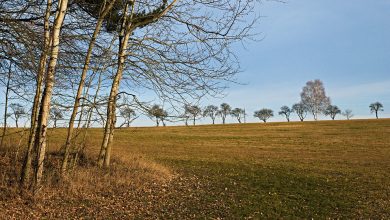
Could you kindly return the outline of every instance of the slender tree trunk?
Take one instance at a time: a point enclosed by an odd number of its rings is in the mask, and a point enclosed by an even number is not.
[[[378,119],[378,111],[376,109],[375,113],[376,115],[376,119]]]
[[[196,123],[196,117],[194,117],[193,120],[193,124],[195,127]]]
[[[38,119],[37,131],[36,132],[37,136],[35,144],[37,151],[37,155],[35,177],[35,186],[39,186],[42,179],[43,171],[43,167],[46,150],[46,146],[47,130],[51,99],[54,85],[54,79],[58,56],[59,52],[60,34],[61,29],[65,16],[68,4],[68,0],[60,0],[58,3],[58,7],[51,34],[52,46],[50,53],[50,57],[48,65],[47,73],[45,81],[45,88],[43,93],[41,102],[40,107],[40,111]]]
[[[16,129],[17,128],[19,128],[18,121],[18,117],[16,115],[15,120]]]
[[[77,94],[75,98],[74,104],[71,116],[69,122],[67,137],[65,145],[65,151],[62,163],[61,169],[61,173],[65,173],[67,167],[70,150],[71,144],[73,138],[74,126],[75,119],[77,114],[80,103],[80,99],[84,88],[85,81],[89,67],[90,62],[92,54],[92,51],[99,33],[103,23],[104,19],[108,13],[111,9],[115,2],[116,1],[112,1],[106,6],[102,6],[102,12],[97,22],[94,32],[90,41],[86,56],[85,61],[80,80],[78,87]]]
[[[241,123],[241,119],[239,118],[237,118],[239,123]]]
[[[12,70],[12,62],[10,61],[7,78],[6,90],[5,94],[5,98],[4,115],[4,120],[3,131],[1,140],[0,145],[0,149],[3,148],[4,144],[4,140],[6,135],[7,130],[7,126],[8,108],[9,91],[10,89],[11,74]]]
[[[212,118],[212,122],[214,126],[215,123],[215,118]]]
[[[222,116],[222,119],[224,125],[225,123],[225,116]]]
[[[21,174],[21,185],[25,185],[28,181],[29,183],[32,158],[32,153],[36,131],[37,125],[38,116],[39,108],[39,103],[42,93],[42,86],[43,76],[45,72],[48,52],[50,45],[50,33],[49,20],[51,13],[50,14],[52,4],[52,0],[47,0],[47,4],[46,8],[44,24],[44,46],[41,53],[39,67],[37,75],[36,85],[36,89],[33,104],[30,123],[31,123],[30,131],[27,148],[26,154],[23,163]]]

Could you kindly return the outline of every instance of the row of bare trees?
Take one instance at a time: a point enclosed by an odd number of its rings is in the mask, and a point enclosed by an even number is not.
[[[92,123],[99,121],[104,124],[104,132],[98,159],[98,166],[106,168],[110,166],[116,123],[118,114],[125,118],[124,125],[128,126],[135,117],[132,106],[146,112],[151,111],[144,102],[140,101],[140,95],[145,91],[154,91],[160,99],[172,103],[183,103],[209,95],[217,95],[240,69],[237,60],[230,48],[233,43],[252,38],[250,31],[257,19],[254,9],[257,0],[217,1],[201,0],[197,1],[187,0],[48,0],[42,1],[4,0],[0,3],[0,75],[1,81],[6,89],[4,127],[7,123],[9,100],[16,100],[29,110],[17,113],[18,116],[27,112],[30,123],[20,180],[21,186],[36,190],[41,185],[45,164],[49,117],[53,107],[71,112],[67,125],[66,141],[61,148],[62,163],[59,169],[62,175],[66,175],[77,162],[79,156],[85,148],[85,141]],[[55,119],[64,119],[56,110]]]

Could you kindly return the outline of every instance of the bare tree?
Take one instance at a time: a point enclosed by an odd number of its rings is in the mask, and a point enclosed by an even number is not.
[[[384,110],[383,105],[383,104],[379,102],[375,102],[371,104],[370,104],[369,108],[370,108],[371,113],[375,113],[376,118],[378,119],[379,117],[378,118],[378,113],[379,111],[383,111]]]
[[[318,118],[318,114],[323,113],[330,104],[330,98],[326,96],[325,89],[323,85],[323,82],[317,79],[317,80],[312,81],[308,81],[304,87],[303,88],[301,94],[301,102],[305,105],[309,112],[311,112],[315,120],[319,119]]]
[[[15,121],[16,128],[20,127],[19,126],[18,121],[19,123],[19,119],[25,117],[27,114],[24,109],[23,105],[22,105],[18,103],[13,103],[9,106],[12,111],[10,114],[11,116]]]
[[[203,113],[203,117],[210,117],[212,121],[213,124],[215,124],[215,120],[218,114],[218,107],[214,105],[209,105],[204,109]]]
[[[265,108],[254,112],[254,117],[256,117],[263,121],[265,124],[266,122],[269,118],[270,118],[274,116],[273,111],[273,110]]]
[[[347,118],[347,120],[349,120],[355,115],[352,114],[352,110],[348,109],[345,110],[345,111],[341,113],[341,114]]]
[[[4,139],[6,135],[7,131],[7,119],[9,115],[8,112],[8,105],[10,90],[10,86],[12,70],[12,62],[9,62],[9,65],[7,73],[7,79],[5,84],[6,88],[5,93],[5,103],[4,107],[3,126],[3,130],[0,144],[0,148],[2,148],[4,144]]]
[[[197,124],[196,123],[196,118],[202,114],[202,111],[200,107],[196,105],[185,105],[185,111],[186,113],[184,114],[187,114],[191,116],[193,120],[193,125]]]
[[[155,104],[148,110],[148,114],[150,117],[155,119],[156,124],[157,128],[160,124],[161,121],[165,127],[165,119],[168,115],[168,113],[159,105]]]
[[[231,115],[237,119],[239,123],[242,123],[242,118],[245,117],[245,110],[240,108],[235,108],[231,111]]]
[[[290,122],[290,116],[293,111],[293,109],[291,109],[287,106],[282,106],[280,109],[279,113],[277,114],[282,115],[284,115],[285,116],[287,121]]]
[[[127,105],[120,108],[120,115],[124,118],[124,122],[123,125],[119,127],[122,127],[124,125],[126,125],[126,127],[130,127],[130,125],[137,117],[137,115],[134,109],[132,109],[129,105],[128,107]]]
[[[226,118],[229,114],[230,116],[231,111],[231,107],[230,105],[226,103],[222,103],[220,106],[220,108],[218,112],[218,115],[221,116],[223,124],[225,124]]]
[[[61,169],[62,173],[66,172],[68,159],[70,151],[71,143],[73,138],[74,124],[77,114],[80,103],[82,93],[89,68],[90,63],[93,49],[97,38],[105,18],[115,3],[115,0],[110,1],[108,2],[108,4],[106,0],[100,2],[96,5],[91,4],[91,2],[86,2],[80,1],[79,3],[81,7],[88,11],[94,6],[99,9],[99,14],[95,29],[90,40],[88,48],[86,55],[84,64],[78,85],[77,93],[74,102],[72,113],[69,122],[67,137],[65,144],[65,151]]]
[[[56,128],[57,128],[57,123],[58,121],[63,119],[64,118],[62,110],[57,107],[52,107],[50,110],[50,119],[53,120],[53,127]]]
[[[301,103],[297,103],[292,106],[292,110],[297,114],[300,119],[300,121],[304,121],[304,119],[305,119],[307,115],[307,111],[308,111],[306,107],[303,103],[299,102]]]
[[[330,116],[332,120],[334,120],[337,114],[341,114],[341,110],[337,107],[339,106],[333,105],[329,105],[326,109],[324,113],[326,114],[324,115],[328,115]]]

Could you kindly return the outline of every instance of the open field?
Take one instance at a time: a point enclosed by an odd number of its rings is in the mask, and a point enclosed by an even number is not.
[[[138,128],[121,129],[117,130],[113,150],[116,159],[111,171],[102,171],[83,165],[69,181],[52,186],[50,190],[45,189],[44,198],[27,198],[16,195],[9,185],[12,178],[2,177],[0,188],[0,217],[5,218],[10,216],[47,217],[57,217],[146,218],[287,218],[390,218],[390,119],[366,120],[247,124],[182,127]],[[93,128],[88,143],[90,155],[97,155],[103,130]],[[55,151],[64,141],[65,129],[51,130],[49,151]],[[1,170],[10,163],[6,161],[6,157],[2,157],[0,165]],[[51,159],[53,168],[57,166],[55,159]]]

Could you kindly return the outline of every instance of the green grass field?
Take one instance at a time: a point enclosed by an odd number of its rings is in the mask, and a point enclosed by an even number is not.
[[[84,192],[82,187],[74,196],[53,196],[47,201],[42,203],[43,208],[32,206],[29,210],[39,216],[61,216],[49,214],[54,203],[61,204],[61,208],[71,217],[83,217],[124,218],[224,218],[228,219],[247,218],[363,218],[386,219],[390,218],[390,119],[382,120],[366,120],[247,124],[183,127],[137,128],[121,129],[116,131],[113,150],[115,158],[113,172],[126,168],[123,165],[116,167],[118,161],[124,160],[146,164],[130,170],[131,174],[125,184],[111,183],[116,186],[108,190],[95,187],[96,191]],[[95,155],[100,147],[101,129],[93,129],[88,143],[90,154]],[[64,129],[58,129],[51,132],[49,150],[55,150],[64,140]],[[99,171],[85,171],[90,173]]]

